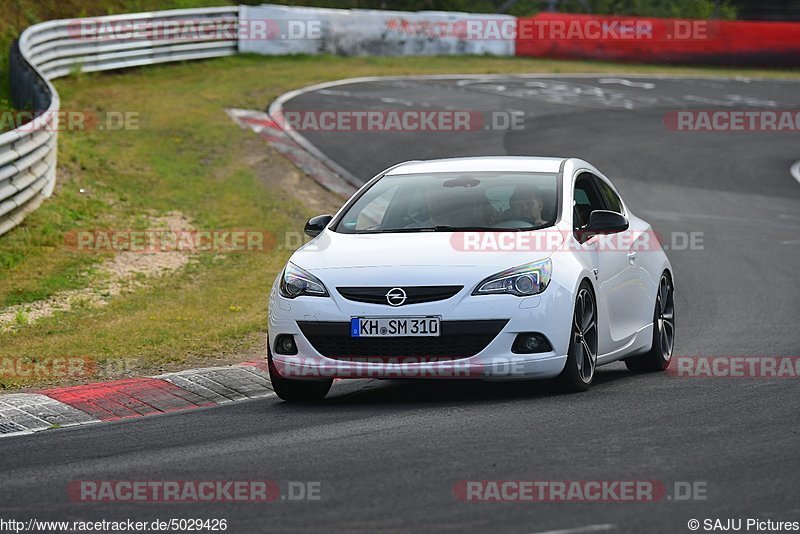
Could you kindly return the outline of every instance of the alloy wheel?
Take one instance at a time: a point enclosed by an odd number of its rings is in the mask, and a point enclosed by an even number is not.
[[[597,355],[597,331],[596,310],[593,296],[589,290],[582,288],[577,295],[573,326],[572,343],[579,376],[584,383],[590,383],[593,377],[596,365]]]

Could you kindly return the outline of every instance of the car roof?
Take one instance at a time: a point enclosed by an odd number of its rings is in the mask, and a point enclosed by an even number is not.
[[[444,172],[484,172],[488,171],[511,172],[529,172],[558,173],[566,158],[560,157],[506,156],[486,156],[484,157],[472,157],[454,158],[420,161],[412,161],[401,163],[390,169],[384,174],[388,175],[421,174]]]

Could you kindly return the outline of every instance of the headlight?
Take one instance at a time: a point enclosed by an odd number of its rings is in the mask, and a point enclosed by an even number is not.
[[[550,282],[552,270],[552,260],[548,259],[521,265],[496,274],[482,281],[471,294],[475,295],[498,294],[511,294],[517,296],[528,296],[535,295],[544,291]]]
[[[292,299],[302,295],[326,297],[329,295],[323,283],[317,278],[311,274],[297,266],[289,262],[285,268],[282,274],[279,287],[281,295],[286,298]]]

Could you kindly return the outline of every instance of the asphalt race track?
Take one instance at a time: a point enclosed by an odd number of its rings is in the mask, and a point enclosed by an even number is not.
[[[20,518],[165,520],[176,517],[226,518],[231,532],[321,532],[480,531],[530,533],[564,530],[568,532],[688,532],[687,520],[742,518],[800,521],[800,379],[685,378],[665,374],[635,375],[619,363],[600,368],[589,393],[562,396],[545,384],[501,384],[380,381],[360,380],[335,384],[325,403],[295,407],[271,398],[188,412],[0,440],[0,515]],[[702,249],[668,251],[676,275],[677,356],[800,356],[800,284],[796,283],[800,251],[800,185],[788,172],[800,155],[797,132],[674,132],[664,126],[665,113],[685,109],[800,109],[800,83],[778,81],[599,77],[377,80],[325,88],[301,94],[285,103],[285,110],[448,109],[525,114],[523,129],[461,132],[305,132],[307,140],[362,181],[402,160],[467,155],[559,155],[585,158],[612,178],[629,206],[663,235],[702,235]],[[319,481],[322,491],[320,501],[226,504],[74,503],[65,491],[70,480],[234,480]],[[706,500],[646,502],[471,503],[454,499],[453,488],[461,480],[642,480],[698,482],[706,488]]]

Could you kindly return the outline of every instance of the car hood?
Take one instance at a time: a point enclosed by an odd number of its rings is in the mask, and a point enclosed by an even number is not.
[[[531,232],[477,232],[433,232],[370,234],[341,234],[327,230],[295,252],[291,259],[293,263],[312,272],[341,269],[386,267],[439,268],[483,268],[499,270],[549,257],[562,243],[561,232],[553,228]],[[543,239],[544,232],[549,232],[547,239]]]

